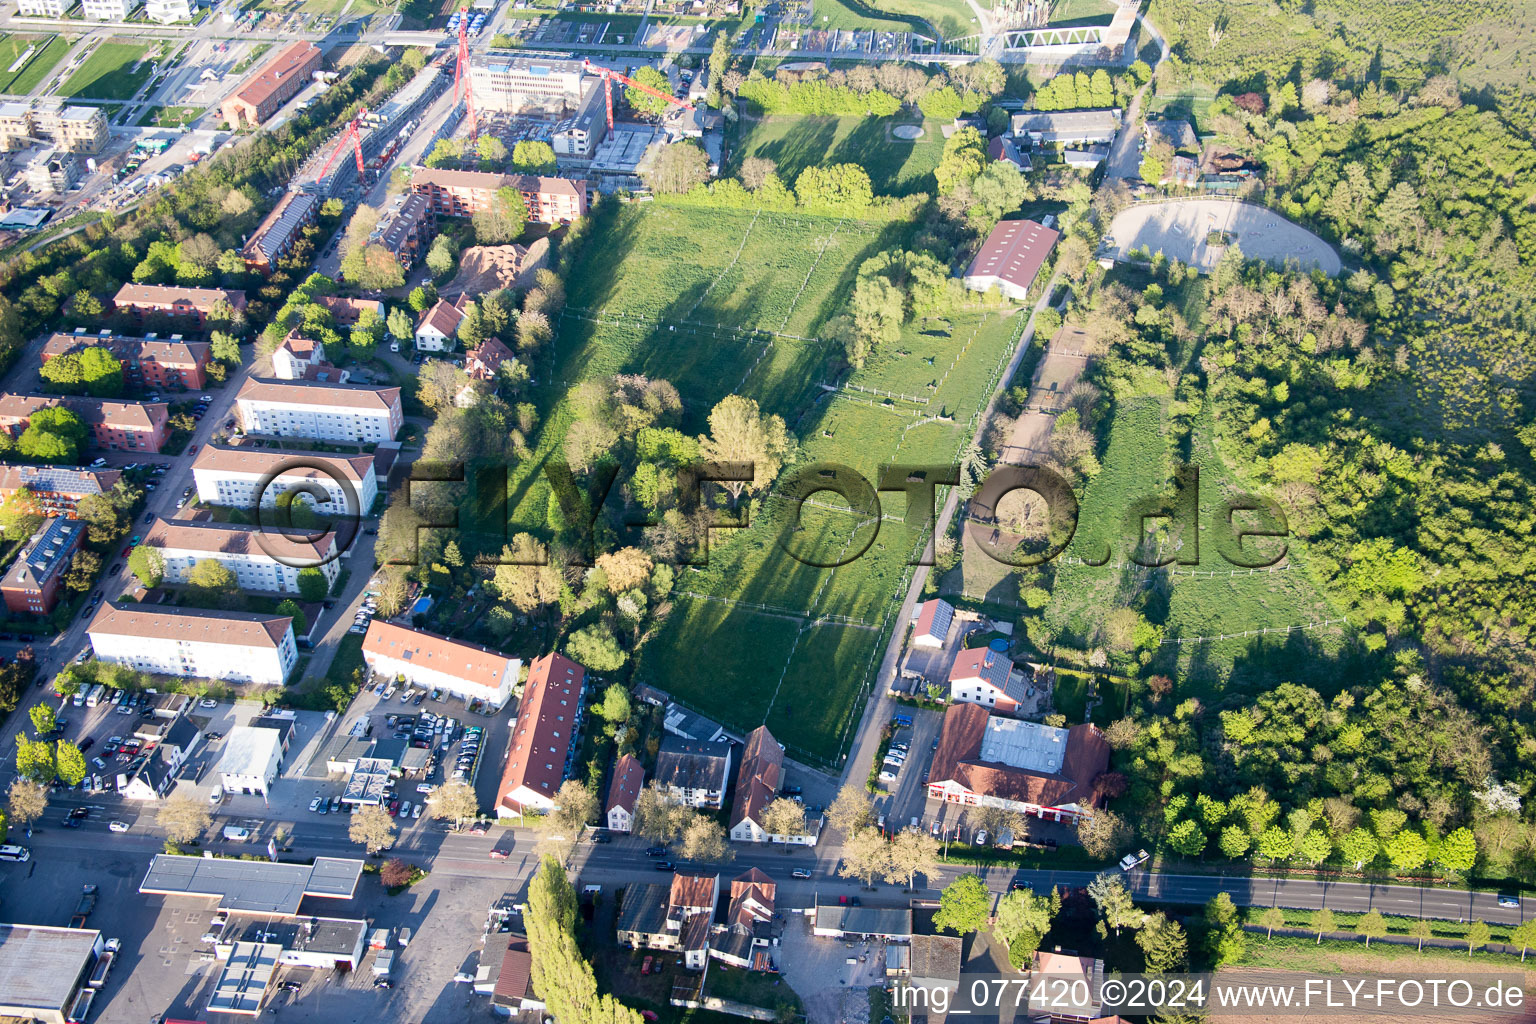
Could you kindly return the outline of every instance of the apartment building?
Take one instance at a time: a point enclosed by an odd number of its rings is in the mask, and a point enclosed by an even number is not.
[[[230,447],[207,444],[199,450],[193,464],[194,481],[201,503],[246,509],[252,509],[259,495],[263,507],[272,508],[281,494],[300,487],[313,496],[317,488],[326,497],[320,511],[342,516],[352,507],[360,514],[367,514],[377,499],[378,487],[372,455],[342,456],[316,452]]]
[[[148,19],[161,24],[169,24],[192,19],[194,8],[191,0],[146,0],[145,14]]]
[[[588,206],[586,182],[562,178],[527,175],[512,175],[489,172],[424,168],[415,172],[411,182],[413,192],[429,196],[435,214],[439,216],[467,217],[487,207],[499,189],[510,186],[522,194],[531,221],[548,224],[564,224],[583,216]]]
[[[258,127],[301,90],[322,63],[322,51],[311,42],[297,41],[286,47],[273,58],[250,75],[222,104],[221,111],[226,122],[233,128]]]
[[[76,5],[77,0],[18,0],[18,16],[27,17],[61,18],[66,16]]]
[[[167,404],[110,400],[79,396],[59,396],[0,394],[0,427],[16,437],[21,434],[34,414],[41,408],[60,406],[75,412],[90,430],[92,444],[98,448],[158,453],[169,435]]]
[[[298,575],[304,568],[315,567],[325,576],[328,585],[333,585],[340,571],[336,536],[330,532],[316,537],[305,531],[284,531],[269,527],[214,522],[210,520],[157,520],[143,539],[143,545],[159,550],[164,560],[164,582],[185,585],[192,569],[198,562],[212,558],[232,572],[241,590],[287,594],[299,593]]]
[[[414,266],[419,255],[425,250],[435,233],[435,219],[430,198],[426,194],[412,192],[399,198],[383,215],[370,240],[381,245],[394,256],[404,269],[409,270]]]
[[[600,79],[586,74],[583,60],[566,55],[494,51],[487,53],[471,53],[470,78],[477,109],[549,117],[563,117],[579,110],[588,95],[597,90]]]
[[[424,689],[440,689],[466,701],[479,700],[498,710],[509,700],[521,668],[521,661],[479,646],[373,619],[365,635],[362,648],[364,660],[375,675],[390,679],[402,679]]]
[[[236,412],[243,429],[248,433],[331,441],[374,443],[393,440],[403,426],[403,414],[399,388],[343,384],[311,380],[287,380],[251,377],[242,387],[236,396]]]
[[[240,251],[247,269],[265,274],[271,272],[278,260],[289,252],[302,235],[303,229],[315,221],[321,202],[320,196],[307,193],[285,192],[274,207],[262,221]]]
[[[23,174],[28,188],[39,195],[65,193],[81,178],[81,165],[74,155],[51,146],[31,154],[24,168]]]
[[[106,331],[87,333],[84,327],[72,333],[57,333],[51,336],[42,349],[41,359],[44,363],[60,355],[76,354],[90,347],[104,348],[118,360],[123,369],[125,382],[131,389],[162,388],[200,390],[207,385],[207,368],[211,360],[211,346],[208,342],[188,341],[176,336],[161,340],[158,336],[135,337],[116,335]]]
[[[124,22],[138,8],[140,0],[83,0],[82,14],[87,20]]]
[[[245,292],[239,290],[153,285],[129,283],[122,286],[112,300],[112,311],[131,315],[138,319],[153,315],[188,319],[200,327],[213,312],[219,303],[226,303],[236,310],[244,310],[246,306]]]
[[[552,653],[535,660],[530,667],[499,788],[496,809],[498,817],[546,813],[554,807],[559,787],[571,770],[579,746],[577,742],[582,722],[582,703],[585,681],[584,668],[560,654]]]
[[[73,515],[80,500],[87,496],[108,493],[121,477],[121,471],[108,469],[95,470],[51,465],[20,465],[0,463],[0,504],[7,500],[19,491],[26,490],[41,514],[50,517],[67,517]]]
[[[16,614],[47,615],[57,605],[63,580],[75,553],[85,540],[85,524],[72,519],[55,518],[47,521],[13,562],[0,581],[0,593],[8,610]]]
[[[86,630],[96,657],[101,661],[126,665],[139,671],[185,678],[203,678],[268,685],[283,685],[298,659],[291,617],[256,613],[233,612],[106,601]]]
[[[36,140],[49,141],[60,152],[94,154],[101,152],[108,139],[107,119],[100,107],[68,105],[57,99],[43,99],[31,103],[15,101],[0,104],[0,148],[8,151],[23,148]],[[48,16],[62,18],[61,14]]]
[[[385,317],[385,307],[383,302],[379,300],[354,298],[331,295],[325,295],[314,298],[314,303],[322,306],[330,312],[336,327],[350,327],[355,325],[364,311],[371,311],[381,319]]]

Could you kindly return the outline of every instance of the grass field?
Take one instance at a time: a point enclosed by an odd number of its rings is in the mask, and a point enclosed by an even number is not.
[[[793,215],[656,206],[622,209],[596,228],[604,239],[571,274],[570,295],[552,365],[538,376],[567,383],[621,371],[669,378],[686,398],[682,429],[702,433],[709,409],[725,394],[743,393],[784,418],[801,445],[801,461],[840,461],[873,480],[881,462],[948,462],[955,456],[1009,350],[1018,324],[994,312],[955,315],[945,324],[914,325],[849,382],[860,387],[902,391],[920,400],[889,403],[860,391],[822,388],[828,350],[815,331],[844,305],[856,266],[875,252],[899,244],[905,228]],[[707,565],[679,571],[671,611],[640,653],[637,675],[738,731],[766,723],[797,757],[834,765],[859,712],[874,654],[886,637],[887,620],[916,542],[901,520],[902,498],[887,494],[884,525],[860,521],[830,492],[793,522],[785,502],[766,500],[746,530],[715,531]],[[539,450],[520,466],[512,484],[514,528],[544,529],[549,488],[536,474],[564,434],[565,406],[553,394]],[[803,555],[824,564],[869,545],[862,557],[835,569],[812,568],[780,547],[781,534]]]
[[[178,127],[196,120],[207,108],[200,106],[169,106],[149,108],[139,119],[137,123],[139,127]]]
[[[38,86],[63,58],[70,48],[70,41],[59,35],[49,36],[7,35],[0,39],[0,94],[25,95]],[[6,70],[33,44],[41,44],[25,64],[13,73]]]
[[[924,122],[925,134],[914,142],[893,137],[889,130],[898,124],[911,122],[906,118],[891,118],[773,115],[742,123],[745,134],[735,149],[733,171],[749,156],[762,156],[774,160],[783,179],[790,184],[806,166],[837,162],[858,162],[868,170],[876,195],[905,195],[915,192],[934,192],[936,187],[932,174],[942,155],[944,140],[937,122]]]
[[[153,54],[141,44],[109,41],[101,44],[70,77],[59,91],[63,94],[72,97],[89,99],[126,100],[132,97],[149,77],[153,65],[149,59]]]
[[[1113,16],[1115,5],[1109,0],[1060,0],[1052,6],[1049,24],[1058,24],[1107,20]]]

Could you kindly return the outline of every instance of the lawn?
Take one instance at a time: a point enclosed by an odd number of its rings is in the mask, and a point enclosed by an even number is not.
[[[808,27],[821,30],[868,30],[898,32],[913,32],[930,38],[934,30],[942,31],[942,27],[932,25],[928,19],[931,14],[938,14],[952,20],[959,17],[958,10],[966,7],[963,1],[939,0],[915,0],[914,4],[901,0],[885,0],[884,7],[855,0],[814,0],[814,24]],[[904,9],[898,12],[892,9],[899,4]]]
[[[562,386],[592,377],[639,372],[671,380],[685,398],[682,430],[702,433],[713,404],[729,393],[745,394],[784,419],[801,446],[801,461],[837,461],[874,480],[879,465],[899,459],[916,464],[947,463],[955,457],[1009,354],[1020,322],[997,312],[962,313],[942,322],[912,325],[842,388],[830,388],[829,347],[815,336],[823,323],[843,309],[857,266],[876,252],[900,244],[905,228],[810,216],[698,209],[658,203],[615,211],[594,228],[604,238],[569,275],[571,293],[552,360],[537,376],[563,385],[541,393],[546,409],[538,450],[513,470],[510,517],[514,528],[546,533],[549,488],[538,473],[557,450],[569,417]],[[903,523],[904,498],[886,494],[883,525],[852,514],[838,496],[827,491],[799,513],[774,497],[759,504],[746,530],[714,530],[707,564],[679,571],[671,609],[639,653],[635,675],[742,733],[766,722],[798,758],[835,766],[866,690],[918,537]],[[903,391],[909,398],[889,403],[870,390]],[[818,568],[857,552],[866,553],[840,568]]]
[[[166,106],[149,108],[137,122],[140,127],[178,127],[192,122],[202,115],[207,108],[199,106]]]
[[[1107,22],[1113,15],[1116,5],[1110,0],[1059,0],[1052,7],[1049,21],[1051,25],[1079,23]]]
[[[142,44],[108,41],[99,45],[95,50],[64,84],[59,92],[70,97],[89,99],[130,100],[148,78],[152,69],[151,54]]]
[[[49,37],[10,35],[0,39],[0,90],[3,94],[24,95],[35,89],[63,58],[70,48],[70,41],[59,34]],[[13,73],[7,70],[33,44],[41,44],[24,65]]]
[[[892,136],[890,128],[912,120],[906,116],[891,118],[772,115],[745,124],[745,134],[736,148],[733,170],[739,170],[740,162],[751,155],[773,159],[782,178],[791,184],[805,167],[825,163],[858,162],[868,170],[875,193],[882,195],[904,195],[916,192],[932,193],[937,189],[932,175],[942,155],[944,141],[938,122],[924,122],[925,134],[914,142]]]

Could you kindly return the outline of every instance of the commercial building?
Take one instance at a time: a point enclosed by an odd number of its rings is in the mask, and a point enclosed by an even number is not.
[[[300,916],[301,901],[306,898],[347,900],[353,898],[362,873],[363,860],[317,856],[311,864],[155,854],[138,890],[143,895],[214,898],[219,910],[287,918]]]
[[[562,117],[581,109],[589,93],[597,91],[598,78],[586,75],[583,60],[567,55],[502,51],[493,51],[486,53],[471,53],[470,78],[476,105],[481,110],[540,116],[547,118]]]
[[[266,796],[280,773],[283,759],[287,751],[287,731],[280,729],[251,726],[235,726],[228,733],[217,769],[224,792]]]
[[[732,760],[732,747],[727,743],[696,741],[668,735],[663,737],[656,759],[655,782],[676,801],[695,808],[721,808],[724,804],[724,797]]]
[[[321,68],[322,52],[312,42],[298,41],[289,45],[245,80],[237,90],[222,103],[221,111],[226,122],[233,128],[259,126],[302,89],[313,73]]]
[[[64,1024],[104,945],[100,932],[94,930],[19,924],[0,924],[0,1019],[39,1022],[43,1024]]]
[[[307,193],[285,192],[278,202],[262,221],[241,250],[247,269],[269,274],[279,259],[289,252],[302,235],[303,229],[315,221],[321,202],[321,197]]]
[[[158,519],[144,537],[143,545],[160,551],[164,561],[164,583],[187,584],[192,568],[200,561],[212,559],[231,571],[242,590],[291,594],[299,593],[299,575],[304,568],[315,568],[324,576],[328,590],[340,573],[336,534],[328,533],[317,535],[302,531],[283,531],[269,527],[216,522],[212,520]]]
[[[126,21],[139,5],[140,0],[83,0],[82,14],[87,20],[107,21]]]
[[[177,336],[161,340],[156,334],[141,338],[111,334],[108,330],[89,334],[84,327],[70,333],[53,334],[42,349],[41,358],[44,362],[61,355],[78,353],[92,347],[105,349],[118,360],[123,369],[125,383],[132,389],[161,388],[200,390],[207,385],[207,368],[211,360],[211,345],[207,342],[185,340]]]
[[[490,172],[423,168],[416,171],[411,182],[412,191],[430,198],[433,211],[437,216],[466,217],[489,207],[498,190],[507,186],[519,192],[526,204],[530,221],[548,224],[563,224],[579,218],[587,212],[587,194],[585,181],[530,175],[513,175]]]
[[[98,154],[104,147],[108,138],[107,118],[100,107],[66,104],[62,100],[49,98],[30,102],[13,101],[0,104],[0,149],[11,150],[22,148],[38,139],[50,142],[56,150],[67,153]],[[74,6],[72,0],[44,0],[48,2],[65,3],[65,10]],[[63,17],[62,12],[43,16]]]
[[[112,300],[112,310],[141,320],[147,316],[186,318],[200,327],[221,303],[226,303],[235,310],[244,310],[247,304],[244,291],[213,288],[196,288],[128,283],[122,286]]]
[[[46,615],[56,606],[64,577],[75,553],[83,545],[86,525],[73,519],[54,518],[48,520],[33,537],[30,543],[15,559],[0,581],[0,593],[8,610],[17,614]]]
[[[27,491],[41,514],[48,517],[73,515],[82,497],[109,493],[121,477],[121,471],[106,469],[86,469],[48,465],[20,465],[0,463],[0,504],[21,490]]]
[[[482,957],[477,972],[475,987],[476,994],[490,994],[493,1012],[501,1016],[513,1016],[519,1013],[543,1012],[547,1004],[535,994],[531,979],[532,961],[526,937],[519,934],[508,934],[505,949],[499,959],[495,957],[493,944],[500,938],[500,933],[493,933],[487,940],[487,955]]]
[[[948,708],[930,770],[928,797],[965,806],[987,806],[1033,814],[1044,819],[1071,822],[1092,815],[1095,801],[1094,781],[1109,768],[1109,743],[1095,725],[1085,724],[1064,728],[990,715],[984,707],[962,702]]]
[[[146,0],[146,16],[149,20],[162,24],[167,24],[192,20],[194,8],[191,0]]]
[[[574,114],[557,122],[551,136],[551,145],[557,156],[565,156],[583,160],[590,158],[595,148],[605,136],[607,127],[607,115],[604,91],[606,84],[598,80],[586,93],[579,107]]]
[[[951,996],[958,990],[962,955],[962,939],[957,936],[918,933],[911,936],[905,975],[909,986],[930,993],[946,989]]]
[[[81,178],[81,167],[74,155],[53,147],[48,147],[33,154],[26,164],[23,172],[28,188],[38,194],[62,193],[68,191]]]
[[[240,425],[248,433],[344,442],[380,442],[393,440],[404,424],[399,388],[250,377],[236,396],[236,412]]]
[[[882,939],[888,942],[908,942],[912,936],[912,910],[906,907],[889,907],[822,902],[822,897],[818,896],[814,911],[812,932],[818,937],[852,940]]]
[[[634,808],[644,783],[644,768],[640,761],[631,754],[627,753],[618,758],[614,767],[605,803],[605,819],[609,830],[628,833],[632,829]]]
[[[322,970],[355,970],[363,960],[368,947],[368,924],[367,920],[308,916],[276,920],[266,914],[235,912],[227,915],[225,923],[215,929],[216,937],[213,943],[216,957],[221,960],[229,959],[239,944],[261,941],[273,943],[280,948],[276,961],[280,966],[301,967]]]
[[[298,658],[290,617],[246,612],[222,612],[189,608],[141,605],[133,602],[105,602],[86,631],[97,658],[147,672],[187,678],[203,678],[268,685],[284,684]]]
[[[553,652],[533,661],[525,687],[499,788],[496,809],[498,817],[520,816],[527,812],[544,813],[553,808],[558,790],[570,770],[578,748],[576,740],[582,724],[582,702],[585,679],[584,668],[562,655]]]
[[[315,452],[243,447],[226,447],[209,444],[200,449],[193,463],[193,479],[202,503],[252,510],[259,496],[262,507],[274,507],[279,496],[298,487],[315,497],[321,511],[336,515],[347,513],[367,514],[378,497],[378,486],[372,455],[344,456]],[[325,502],[318,501],[315,488],[325,493]]]
[[[375,674],[385,678],[402,679],[424,689],[441,689],[468,702],[479,699],[497,710],[509,700],[521,669],[521,661],[484,648],[423,631],[403,627],[375,618],[370,623],[362,645],[363,659]]]
[[[985,291],[995,287],[1014,301],[1024,301],[1032,284],[1060,236],[1060,232],[1031,220],[1009,220],[1000,222],[990,233],[963,276],[963,282],[970,290]]]
[[[168,437],[168,406],[164,403],[119,401],[78,396],[59,396],[0,394],[0,427],[14,435],[21,434],[33,415],[43,408],[63,407],[77,415],[90,431],[91,442],[95,447],[116,450],[159,452]]]
[[[1120,127],[1120,111],[1116,109],[1088,109],[1054,112],[1032,111],[1012,114],[1011,131],[1014,136],[1035,144],[1079,146],[1100,143],[1111,143]]]

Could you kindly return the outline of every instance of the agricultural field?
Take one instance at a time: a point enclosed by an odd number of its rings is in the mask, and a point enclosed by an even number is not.
[[[72,43],[61,35],[47,36],[7,35],[0,38],[0,94],[25,95],[37,87],[65,56]],[[34,44],[38,47],[22,66],[13,71],[9,70]]]
[[[800,215],[695,209],[658,203],[648,208],[624,208],[599,227],[604,239],[572,273],[568,305],[551,365],[537,376],[569,384],[614,373],[637,372],[667,378],[688,398],[681,429],[703,433],[713,403],[731,392],[747,395],[783,418],[800,445],[799,462],[840,462],[875,480],[878,465],[895,460],[944,463],[954,459],[1004,365],[1021,322],[994,310],[955,314],[942,321],[915,323],[840,388],[824,375],[829,348],[815,333],[841,306],[860,261],[899,242],[903,228]],[[748,529],[715,531],[707,565],[680,570],[670,612],[641,651],[636,675],[738,731],[766,723],[797,758],[834,766],[853,725],[918,537],[904,525],[904,497],[885,494],[881,525],[854,516],[836,494],[823,493],[792,523],[793,508],[771,497],[754,508]],[[539,529],[547,519],[549,488],[531,469],[520,467],[524,476],[513,481],[513,529]],[[523,467],[542,465],[564,433],[565,403],[553,395],[540,449]],[[827,564],[867,547],[863,556],[832,570],[809,566],[780,547],[783,535],[809,560]]]
[[[944,141],[938,122],[923,121],[924,134],[914,141],[894,137],[890,130],[899,124],[912,123],[909,117],[882,118],[785,115],[768,115],[742,124],[743,137],[735,148],[734,165],[727,173],[735,173],[744,159],[753,155],[774,160],[782,179],[791,184],[804,167],[832,162],[858,162],[868,171],[875,194],[903,196],[916,192],[934,192],[936,187],[932,175],[942,155]]]
[[[70,97],[83,99],[130,100],[149,77],[158,49],[145,47],[138,43],[108,41],[100,44],[62,86],[59,92]]]

